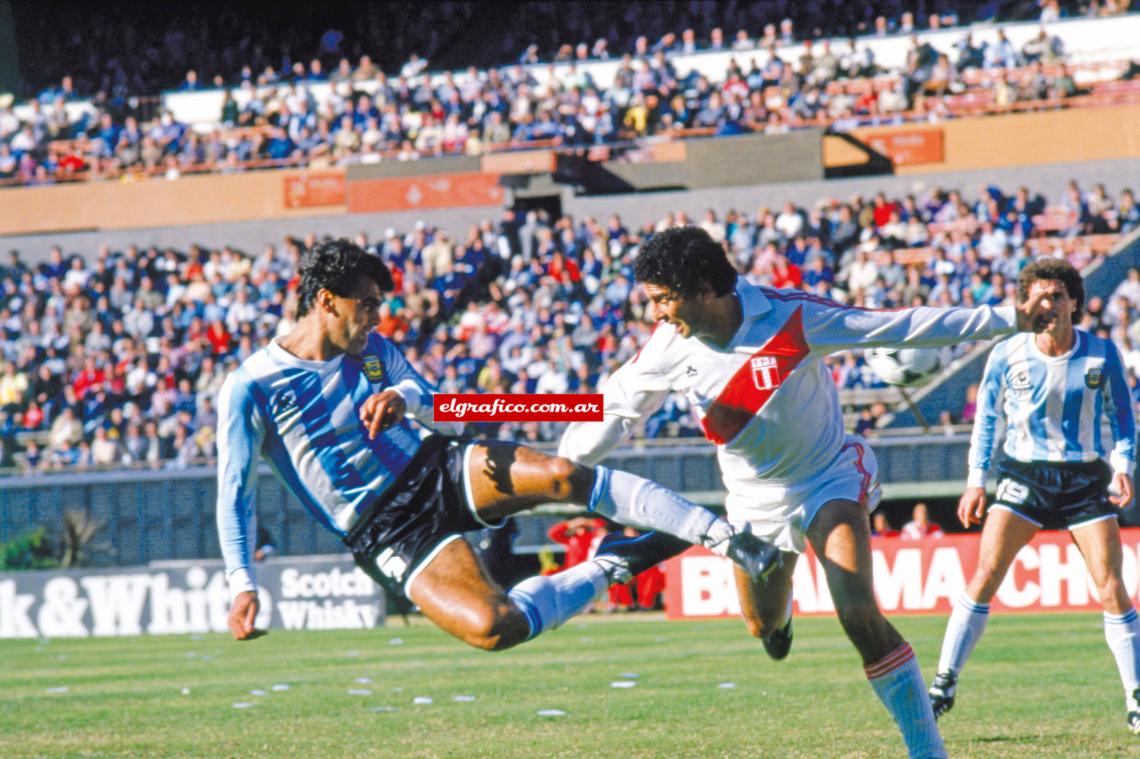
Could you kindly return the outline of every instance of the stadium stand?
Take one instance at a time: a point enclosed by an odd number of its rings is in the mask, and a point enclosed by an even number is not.
[[[1089,123],[1124,124],[1138,102],[1140,15],[1089,18],[1067,3],[1063,20],[1035,9],[1026,24],[972,25],[968,14],[917,21],[890,3],[824,5],[823,18],[807,19],[802,2],[760,18],[688,18],[689,2],[677,14],[602,23],[612,4],[587,27],[549,21],[550,3],[534,3],[530,36],[485,34],[493,44],[474,50],[453,30],[477,23],[459,2],[454,18],[433,19],[437,37],[376,49],[368,15],[342,34],[276,35],[275,21],[253,30],[235,17],[231,29],[192,19],[169,41],[141,21],[119,59],[78,59],[65,34],[37,36],[51,65],[38,64],[21,101],[0,99],[0,196],[29,198],[8,221],[41,202],[50,222],[7,225],[11,249],[0,268],[0,470],[13,474],[7,522],[31,525],[63,481],[90,488],[86,501],[138,515],[147,501],[179,500],[181,510],[163,526],[208,515],[217,389],[239,360],[291,325],[296,262],[320,235],[370,230],[360,241],[391,264],[399,282],[378,329],[405,344],[418,368],[447,392],[592,391],[646,339],[646,304],[629,279],[637,243],[666,225],[699,224],[724,242],[745,277],[763,284],[798,287],[864,307],[1006,302],[1018,270],[1032,255],[1064,255],[1088,272],[1110,269],[1123,281],[1116,295],[1091,299],[1083,327],[1111,334],[1121,348],[1135,389],[1140,372],[1139,273],[1126,276],[1119,260],[1097,268],[1140,223],[1126,170],[1073,170],[1063,164],[1132,158],[1118,143],[1099,153]],[[965,366],[981,354],[968,348],[945,351],[934,413],[924,405],[925,418],[954,437],[888,437],[882,423],[907,412],[855,354],[830,361],[851,429],[879,437],[880,471],[890,499],[956,497],[970,412]],[[605,198],[558,178],[563,186],[518,192],[485,161],[542,154],[661,169],[663,176],[704,163],[708,148],[724,152],[808,137],[818,140],[794,159],[813,170],[784,178],[755,173],[640,182]],[[622,462],[711,506],[722,504],[715,468],[680,397],[649,420]],[[345,201],[358,187],[436,173],[459,176],[473,165],[501,189],[498,201],[478,207],[356,207]],[[288,197],[291,177],[337,175],[340,199],[221,218],[207,205],[186,217],[166,218],[179,196],[265,179],[255,192]],[[945,149],[917,165],[892,153],[881,178],[830,182],[827,142],[842,132],[873,146],[882,134],[940,131]],[[1020,118],[1040,134],[1065,121],[1059,156],[999,154],[971,163],[959,150],[976,128],[1018,134]],[[283,495],[266,484],[262,499],[287,554],[329,548],[288,514]],[[175,545],[173,525],[161,540],[139,528],[137,558],[205,555],[201,547]],[[549,423],[487,427],[479,432],[542,445],[559,434]],[[144,189],[169,198],[141,225],[117,201]],[[1008,168],[1056,162],[1052,177]],[[133,545],[131,517],[123,519],[115,545]],[[537,550],[546,540],[527,523],[523,543]],[[131,477],[145,484],[124,495],[117,484]],[[76,221],[45,210],[71,203]],[[714,9],[752,13],[759,3]],[[599,25],[616,32],[599,41]]]
[[[187,71],[181,85],[159,99],[153,89],[132,106],[124,100],[131,86],[103,86],[90,100],[78,100],[74,76],[67,74],[24,104],[0,106],[0,185],[39,184],[97,178],[160,176],[170,179],[189,173],[241,171],[292,166],[347,165],[542,146],[571,149],[592,146],[626,147],[646,137],[678,139],[824,127],[842,132],[860,127],[1058,108],[1099,107],[1140,102],[1134,44],[1110,47],[1089,39],[1088,29],[1068,24],[1043,27],[1016,46],[1004,32],[948,31],[937,21],[922,34],[901,17],[890,36],[873,33],[864,38],[803,40],[770,24],[758,39],[739,35],[731,46],[711,32],[699,43],[692,29],[664,35],[654,44],[646,34],[636,38],[632,50],[610,60],[574,53],[555,57],[555,62],[525,61],[509,66],[428,72],[426,60],[415,56],[385,72],[368,53],[334,64],[283,60],[281,68],[247,64],[236,78],[217,74],[207,89],[195,69]],[[142,84],[143,80],[119,69],[113,76]]]
[[[184,13],[128,1],[109,11],[82,16],[67,7],[17,8],[14,22],[28,66],[25,75],[34,89],[48,88],[69,73],[78,78],[78,89],[86,95],[100,90],[138,96],[173,88],[200,89],[222,80],[230,84],[271,71],[292,72],[295,61],[310,70],[312,60],[320,60],[328,77],[346,56],[355,60],[365,53],[380,67],[394,71],[415,55],[447,68],[576,59],[603,59],[629,51],[670,48],[682,51],[729,48],[739,50],[809,38],[902,34],[975,22],[1038,19],[1043,22],[1090,14],[1090,9],[1070,0],[1039,12],[1014,2],[995,2],[984,9],[939,2],[925,18],[917,18],[899,2],[766,3],[694,6],[690,3],[665,0],[648,9],[634,4],[590,4],[588,10],[551,2],[514,3],[507,20],[482,4],[464,1],[414,10],[405,7],[295,8],[285,18],[224,7],[209,13]],[[1097,7],[1095,14],[1119,12],[1121,3]],[[63,34],[82,19],[84,35]],[[383,30],[399,28],[399,36],[385,39]],[[377,50],[374,40],[382,38],[386,43]],[[189,68],[197,75],[183,78]]]
[[[647,303],[631,283],[631,259],[643,238],[672,225],[698,224],[725,245],[745,276],[754,283],[802,289],[864,307],[1008,303],[1018,269],[1037,253],[1064,255],[1085,269],[1102,259],[1117,241],[1140,225],[1132,191],[1124,188],[1115,200],[1103,185],[1086,190],[1071,182],[1065,197],[1049,201],[1028,189],[987,187],[977,198],[935,187],[922,196],[823,199],[809,207],[760,208],[754,213],[710,208],[700,220],[679,211],[634,227],[620,217],[578,219],[505,211],[498,223],[487,220],[460,239],[421,223],[361,243],[385,259],[395,274],[396,292],[382,310],[379,332],[409,346],[409,359],[445,392],[589,392],[638,348],[649,332]],[[297,263],[316,235],[249,254],[228,246],[172,248],[103,245],[90,256],[56,247],[45,264],[29,265],[12,249],[2,265],[0,404],[1,464],[31,472],[89,467],[183,467],[209,460],[214,454],[215,397],[225,373],[267,340],[291,329]],[[1085,326],[1108,331],[1123,346],[1134,381],[1140,361],[1134,315],[1140,306],[1140,274],[1133,273],[1109,303],[1091,302]],[[882,401],[878,382],[858,356],[849,354],[831,360],[832,374],[852,409]],[[682,398],[675,398],[644,425],[647,438],[699,435]],[[482,429],[482,433],[532,442],[553,440],[558,431],[547,423]]]

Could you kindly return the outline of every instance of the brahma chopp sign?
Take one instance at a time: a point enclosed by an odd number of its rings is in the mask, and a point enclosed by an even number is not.
[[[948,613],[976,568],[980,536],[973,534],[910,541],[893,538],[873,538],[872,547],[875,590],[881,607],[887,614],[912,613]],[[1019,553],[991,605],[991,610],[1035,612],[1100,610],[1101,606],[1079,550],[1066,532],[1041,532]],[[740,611],[730,561],[701,548],[694,548],[667,562],[666,613],[669,619],[738,616]],[[793,577],[793,602],[796,615],[827,615],[835,612],[820,561],[809,551],[799,558]],[[1135,600],[1140,582],[1140,529],[1122,529],[1124,578],[1130,596]]]

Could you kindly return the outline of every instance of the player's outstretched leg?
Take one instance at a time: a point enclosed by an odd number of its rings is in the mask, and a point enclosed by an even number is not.
[[[984,633],[989,614],[989,602],[999,587],[1017,553],[1039,531],[1037,525],[1005,508],[994,508],[988,513],[980,541],[978,566],[965,591],[956,602],[947,624],[936,675],[927,693],[935,716],[939,718],[950,711],[955,705],[958,679],[972,652]]]
[[[755,576],[761,577],[773,568],[780,555],[768,543],[750,535],[742,536],[725,520],[651,481],[636,475],[600,466],[591,468],[578,465],[567,459],[548,455],[525,447],[498,441],[484,441],[471,446],[466,468],[472,504],[482,521],[494,522],[525,509],[547,502],[577,503],[618,523],[646,530],[665,532],[731,558]]]
[[[619,532],[611,532],[602,538],[595,552],[595,556],[615,556],[631,576],[636,576],[658,564],[682,553],[693,544],[665,532],[653,531],[633,537],[624,535]]]
[[[881,613],[873,592],[869,525],[866,508],[852,501],[837,499],[824,504],[808,527],[807,536],[823,567],[841,625],[862,657],[866,675],[874,691],[891,714],[902,734],[910,757],[928,759],[947,756],[925,689],[920,669],[913,651]]]
[[[573,616],[583,611],[596,596],[612,583],[628,581],[628,577],[614,560],[603,557],[585,562],[555,575],[530,577],[506,593],[488,577],[473,550],[462,538],[449,541],[409,581],[406,594],[420,609],[422,613],[440,628],[472,646],[489,651],[506,649],[532,638],[544,631],[557,627]]]

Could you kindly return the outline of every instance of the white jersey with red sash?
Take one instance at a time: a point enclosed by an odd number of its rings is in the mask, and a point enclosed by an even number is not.
[[[694,409],[706,437],[718,447],[718,457],[731,505],[734,500],[752,501],[770,499],[772,486],[801,485],[824,472],[837,458],[847,442],[837,389],[820,358],[840,350],[881,346],[933,347],[1009,334],[1016,328],[1014,307],[947,309],[924,307],[887,311],[852,308],[797,290],[781,290],[758,287],[739,279],[735,289],[744,313],[742,323],[728,346],[719,349],[693,337],[682,338],[671,324],[660,324],[639,353],[611,376],[604,387],[604,421],[572,423],[561,441],[560,454],[586,465],[600,461],[643,418],[657,410],[671,391],[683,392]]]

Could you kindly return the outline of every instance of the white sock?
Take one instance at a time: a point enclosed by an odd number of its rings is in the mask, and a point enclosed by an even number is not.
[[[719,546],[723,554],[726,539],[734,533],[731,525],[708,510],[686,500],[674,492],[644,478],[625,472],[597,465],[595,483],[588,506],[589,510],[610,518],[619,523],[646,530],[657,530],[671,534],[691,543],[715,549]]]
[[[1140,710],[1140,706],[1133,697],[1133,693],[1140,685],[1140,620],[1135,609],[1131,609],[1123,615],[1104,614],[1105,639],[1117,663],[1118,671],[1125,691],[1127,711]]]
[[[572,617],[582,612],[599,593],[607,588],[609,581],[604,562],[592,559],[550,576],[533,576],[522,581],[508,592],[508,596],[526,617],[530,627],[529,640],[546,630],[556,628]]]
[[[963,593],[956,602],[949,619],[945,634],[938,667],[938,673],[950,672],[956,676],[960,673],[978,641],[982,637],[989,614],[989,605],[975,602]]]
[[[910,645],[905,643],[878,661],[864,667],[868,679],[876,694],[889,711],[899,728],[911,759],[943,759],[947,756],[941,736],[937,727],[920,669]]]

